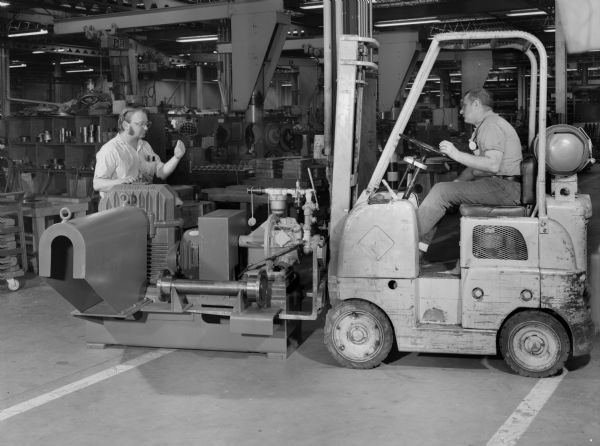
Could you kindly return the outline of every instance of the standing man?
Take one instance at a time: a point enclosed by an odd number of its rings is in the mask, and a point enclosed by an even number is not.
[[[466,167],[453,182],[436,183],[417,210],[420,232],[420,250],[426,252],[435,234],[435,227],[449,208],[463,204],[514,205],[519,204],[521,191],[520,164],[522,160],[522,150],[520,140],[514,128],[508,122],[493,111],[493,98],[489,92],[482,88],[468,91],[463,97],[461,111],[466,123],[476,125],[469,142],[470,153],[460,151],[450,142],[445,140],[439,143],[440,150],[450,158],[462,164]]]
[[[125,108],[120,114],[118,120],[118,134],[102,146],[96,155],[96,163],[93,182],[94,190],[100,191],[102,197],[114,186],[121,184],[128,184],[138,181],[151,182],[155,174],[158,178],[165,179],[174,171],[186,150],[185,146],[181,141],[177,141],[174,151],[174,155],[167,163],[162,163],[159,157],[153,150],[149,143],[143,139],[147,130],[151,125],[146,112],[143,108]]]

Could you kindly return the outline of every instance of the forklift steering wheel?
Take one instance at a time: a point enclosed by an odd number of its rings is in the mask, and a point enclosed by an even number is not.
[[[436,156],[447,157],[447,155],[443,153],[439,150],[428,144],[408,136],[401,133],[400,132],[399,136],[420,150],[420,151],[429,156],[435,155]]]

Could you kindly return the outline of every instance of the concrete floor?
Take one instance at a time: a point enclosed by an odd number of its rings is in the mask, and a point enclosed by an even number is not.
[[[486,445],[591,445],[600,441],[600,337],[596,336],[593,355],[570,365],[568,371],[554,381],[525,378],[512,374],[499,357],[493,357],[397,353],[376,370],[358,371],[338,367],[323,346],[323,320],[303,326],[303,342],[285,360],[269,359],[259,354],[132,348],[87,349],[83,322],[70,316],[71,306],[35,276],[28,276],[24,288],[14,294],[0,287],[0,445],[263,445]],[[581,190],[592,194],[596,209],[600,209],[600,166],[595,166],[580,177]],[[590,225],[589,247],[595,251],[600,244],[600,215],[595,215]],[[134,360],[147,360],[150,353],[157,358],[128,370],[124,368]],[[511,438],[511,420],[524,424]],[[555,382],[557,386],[553,393],[542,387]],[[535,408],[546,391],[547,402]]]

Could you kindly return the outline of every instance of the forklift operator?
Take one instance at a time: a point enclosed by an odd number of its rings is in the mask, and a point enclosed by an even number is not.
[[[449,208],[463,204],[508,205],[519,205],[521,191],[520,164],[522,160],[522,150],[520,140],[515,129],[508,122],[493,111],[493,97],[487,90],[481,88],[468,91],[463,97],[461,111],[466,123],[473,124],[475,128],[469,142],[469,148],[472,153],[468,153],[458,150],[453,143],[446,140],[440,142],[439,147],[442,152],[452,159],[466,166],[454,181],[438,183],[434,185],[418,209],[418,219],[420,231],[420,240],[419,247],[422,252],[426,252],[435,234],[435,227]]]
[[[186,150],[185,146],[182,141],[178,140],[174,149],[174,155],[167,163],[162,163],[159,156],[155,153],[149,143],[143,139],[150,124],[146,111],[142,108],[125,108],[120,114],[118,120],[119,133],[101,148],[96,155],[96,163],[93,181],[94,190],[99,191],[102,197],[114,186],[121,184],[130,184],[138,181],[151,182],[155,174],[158,178],[165,179],[174,171]]]

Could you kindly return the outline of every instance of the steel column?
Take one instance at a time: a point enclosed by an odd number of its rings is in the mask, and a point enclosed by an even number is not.
[[[462,68],[462,95],[474,88],[482,88],[493,64],[492,55],[491,50],[479,50],[477,51],[467,51],[463,54],[461,54]]]
[[[559,123],[567,123],[567,79],[566,66],[567,52],[564,31],[560,17],[560,14],[556,14],[555,21],[555,111],[558,116]]]
[[[333,77],[333,57],[332,44],[333,40],[332,11],[332,0],[323,0],[323,26],[324,66],[324,153],[327,157],[331,154],[332,140],[332,121],[333,109],[332,105]]]
[[[0,113],[3,115],[10,115],[10,73],[9,64],[10,60],[8,47],[5,41],[0,41]]]
[[[204,105],[203,84],[204,78],[202,68],[199,64],[195,67],[196,75],[196,105],[199,110],[204,110]]]
[[[418,39],[418,32],[412,31],[399,31],[391,33],[382,33],[376,36],[380,45],[378,53],[379,77],[379,110],[384,112],[391,111],[407,76],[409,68],[411,68],[411,61],[417,49]]]
[[[236,14],[231,17],[232,37],[232,45],[218,45],[219,52],[225,52],[230,48],[232,55],[231,71],[232,77],[230,109],[236,111],[245,111],[253,93],[257,89],[263,96],[274,72],[281,53],[291,18],[286,14],[274,12],[252,14]]]

